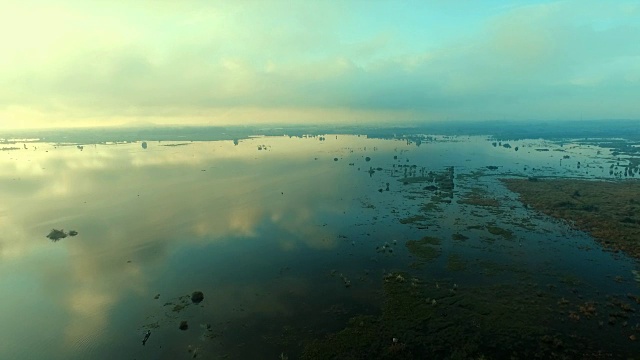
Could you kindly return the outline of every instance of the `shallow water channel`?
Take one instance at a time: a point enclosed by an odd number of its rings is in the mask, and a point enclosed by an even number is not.
[[[499,180],[508,177],[559,177],[611,179],[610,166],[618,160],[597,146],[548,142],[540,139],[512,141],[507,147],[485,137],[424,136],[419,144],[412,140],[369,139],[364,136],[328,135],[321,137],[256,137],[240,141],[180,142],[119,143],[89,145],[33,143],[0,154],[0,359],[179,359],[183,358],[232,359],[322,358],[329,346],[350,348],[350,326],[368,328],[361,315],[375,320],[378,335],[363,340],[376,342],[377,355],[408,359],[434,352],[440,358],[483,355],[487,358],[546,356],[592,356],[625,357],[640,353],[640,305],[633,299],[640,294],[640,284],[633,278],[639,264],[621,253],[606,252],[586,234],[524,206]],[[51,242],[46,236],[53,228],[79,234]],[[205,299],[197,304],[190,300],[193,291],[202,291]],[[183,320],[189,325],[185,331],[178,328]],[[149,330],[151,335],[143,347],[142,341]]]

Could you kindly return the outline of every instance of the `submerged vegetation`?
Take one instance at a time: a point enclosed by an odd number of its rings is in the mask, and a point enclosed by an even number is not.
[[[458,203],[477,206],[490,207],[500,207],[500,202],[496,199],[490,196],[486,190],[475,187],[468,193],[467,193],[465,197],[458,201]]]
[[[460,359],[509,358],[513,359],[550,358],[562,359],[579,357],[596,358],[607,353],[600,350],[606,340],[595,340],[577,336],[574,331],[554,331],[552,326],[571,320],[571,314],[557,317],[566,312],[566,303],[561,301],[552,309],[548,304],[551,293],[535,290],[532,284],[480,286],[464,288],[446,281],[426,282],[407,273],[387,273],[383,278],[384,299],[380,315],[352,317],[346,327],[342,330],[308,342],[305,347],[302,359]],[[592,303],[584,302],[577,310],[587,314],[596,314]],[[629,349],[623,353],[632,354],[633,350]],[[575,329],[575,324],[567,328]]]
[[[493,223],[491,223],[486,226],[488,232],[494,235],[503,237],[503,238],[507,240],[511,240],[515,237],[512,231],[498,226]]]
[[[440,248],[441,240],[437,238],[428,236],[418,240],[408,240],[405,244],[411,254],[415,256],[421,260],[426,261],[432,260],[436,258],[440,255],[441,250]]]

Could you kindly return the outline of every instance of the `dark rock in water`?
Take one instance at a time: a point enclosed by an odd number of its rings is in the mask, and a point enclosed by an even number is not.
[[[180,326],[179,324],[179,329],[184,331],[188,329],[188,322],[186,321],[181,321]]]
[[[78,232],[74,230],[70,230],[69,232],[69,236],[73,236],[71,237],[78,235]]]
[[[143,149],[147,149],[147,142],[142,142],[141,146],[142,146]]]
[[[196,304],[198,304],[203,301],[204,297],[203,293],[200,291],[194,291],[191,296],[191,301]]]
[[[46,237],[55,242],[55,241],[59,241],[59,240],[67,237],[67,233],[63,232],[65,231],[63,230],[52,229],[51,231]]]

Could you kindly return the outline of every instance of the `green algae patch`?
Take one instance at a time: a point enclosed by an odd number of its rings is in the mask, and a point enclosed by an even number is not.
[[[640,181],[636,180],[619,181],[615,182],[568,179],[538,179],[538,181],[530,181],[522,179],[501,179],[509,190],[520,195],[520,199],[525,205],[550,216],[567,221],[575,228],[588,232],[604,247],[613,251],[622,251],[636,259],[640,259],[640,222]]]
[[[427,236],[419,240],[408,240],[405,244],[408,249],[410,253],[419,258],[427,261],[435,259],[439,256],[441,251],[440,247],[441,241],[439,238],[431,237]]]

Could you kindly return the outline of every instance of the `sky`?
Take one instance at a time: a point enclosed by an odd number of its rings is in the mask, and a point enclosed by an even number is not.
[[[434,121],[487,120],[523,120],[640,119],[640,1],[595,1],[591,0],[563,1],[436,0],[426,1],[284,1],[54,0],[0,0],[0,129],[111,126],[269,124],[339,124],[388,122],[398,124]]]

